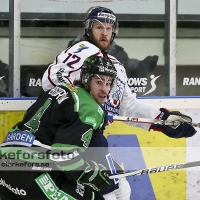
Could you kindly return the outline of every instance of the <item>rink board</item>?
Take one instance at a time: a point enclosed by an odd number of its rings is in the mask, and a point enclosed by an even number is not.
[[[131,167],[137,169],[182,163],[192,161],[200,160],[199,151],[200,153],[200,130],[197,129],[197,133],[194,137],[186,139],[172,139],[167,137],[161,133],[152,131],[148,132],[136,127],[129,126],[121,122],[114,122],[105,129],[105,134],[108,139],[110,146],[124,147],[122,152],[114,155],[117,151],[111,152],[120,165],[126,170],[126,169]],[[132,199],[143,200],[187,200],[200,199],[199,188],[200,167],[195,167],[195,168],[184,170],[177,170],[146,175],[131,177],[127,178],[132,188]],[[2,141],[9,129],[16,123],[23,118],[24,112],[28,107],[34,103],[35,99],[13,100],[3,99],[5,100],[0,100],[0,140]],[[194,122],[199,122],[200,116],[200,108],[198,103],[200,99],[196,98],[190,98],[180,99],[177,98],[173,99],[141,99],[158,107],[166,107],[172,109],[177,109],[191,116]]]

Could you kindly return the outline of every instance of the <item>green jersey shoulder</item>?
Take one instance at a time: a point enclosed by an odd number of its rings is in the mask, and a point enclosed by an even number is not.
[[[97,128],[101,128],[104,123],[105,114],[102,106],[98,104],[90,94],[84,88],[76,86],[66,83],[65,85],[71,93],[72,96],[74,100],[74,112],[77,112],[81,121],[84,123],[91,125],[95,131]]]

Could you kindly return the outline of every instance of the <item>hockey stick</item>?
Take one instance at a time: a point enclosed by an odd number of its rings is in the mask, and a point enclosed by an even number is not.
[[[182,122],[178,121],[171,121],[155,119],[141,118],[132,117],[116,116],[108,116],[108,120],[114,121],[131,122],[139,123],[156,124],[164,125],[175,126],[179,125]],[[190,123],[193,127],[197,127],[200,128],[200,123],[196,123],[192,122]]]
[[[195,161],[193,162],[184,163],[178,164],[168,165],[159,167],[149,168],[139,170],[135,170],[127,172],[120,173],[114,174],[109,176],[110,179],[121,178],[131,176],[135,176],[147,174],[151,174],[153,173],[169,171],[174,170],[189,168],[194,167],[200,166],[200,161]]]

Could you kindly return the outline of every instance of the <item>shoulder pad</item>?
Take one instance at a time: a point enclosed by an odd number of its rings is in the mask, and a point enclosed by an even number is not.
[[[117,64],[122,66],[122,65],[119,60],[118,60],[113,56],[108,54],[109,59],[111,60],[113,64]]]

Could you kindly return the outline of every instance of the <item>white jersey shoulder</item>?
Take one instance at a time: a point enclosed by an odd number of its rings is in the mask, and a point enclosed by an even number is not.
[[[63,82],[66,82],[73,83],[74,80],[80,78],[80,68],[86,58],[94,54],[102,55],[99,48],[98,48],[94,45],[86,41],[82,41],[68,48],[55,57],[54,62],[51,64],[49,66],[45,72],[42,79],[42,86],[45,91]]]
[[[115,67],[118,73],[118,75],[117,73],[119,79],[125,84],[126,83],[128,79],[126,73],[126,71],[124,67],[114,56],[108,55],[109,59],[111,60]]]

